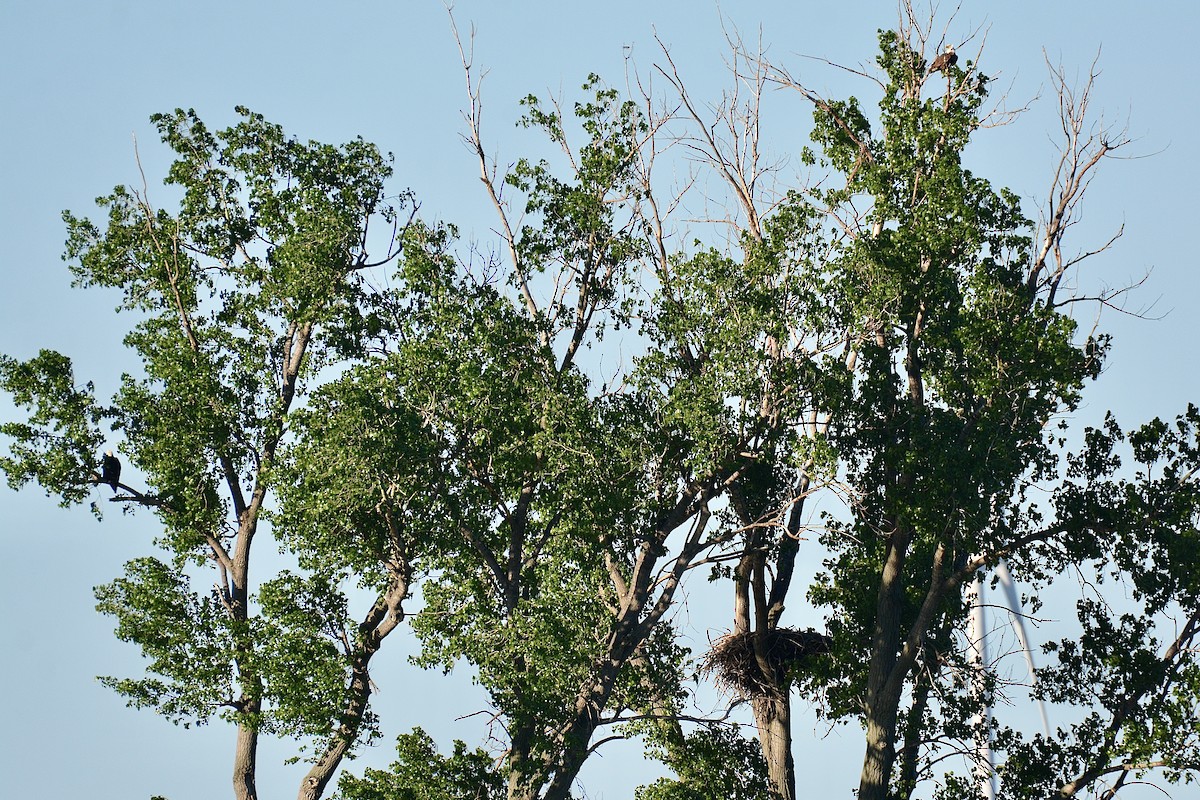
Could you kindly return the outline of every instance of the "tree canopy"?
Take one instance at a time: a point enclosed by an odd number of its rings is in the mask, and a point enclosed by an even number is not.
[[[930,71],[940,44],[913,14],[879,36],[870,99],[824,97],[735,36],[730,64],[736,88],[713,105],[696,100],[665,46],[655,73],[666,94],[616,90],[592,74],[573,105],[526,97],[521,122],[551,145],[542,156],[497,163],[481,133],[479,76],[465,47],[468,143],[497,216],[495,246],[480,248],[391,186],[393,160],[362,139],[337,146],[301,140],[243,107],[236,125],[213,131],[191,110],[155,116],[180,200],[169,210],[152,205],[149,191],[119,187],[98,201],[106,221],[66,213],[66,256],[77,286],[118,289],[131,324],[125,343],[144,364],[105,402],[67,356],[47,350],[27,362],[0,355],[0,383],[27,416],[0,426],[11,450],[0,462],[13,488],[36,482],[67,507],[97,501],[103,443],[114,439],[128,467],[103,505],[155,516],[161,534],[117,579],[96,589],[98,608],[147,659],[144,675],[102,679],[130,702],[187,727],[221,718],[235,730],[234,797],[255,799],[259,737],[293,738],[309,764],[298,797],[569,799],[586,760],[611,737],[637,739],[669,775],[637,790],[641,800],[797,797],[792,697],[814,703],[825,720],[864,731],[863,771],[845,780],[863,799],[980,797],[998,781],[1006,798],[1114,794],[1138,775],[1192,781],[1200,764],[1200,673],[1193,647],[1200,619],[1200,409],[1190,405],[1174,419],[1073,430],[1069,418],[1104,365],[1109,337],[1080,325],[1078,311],[1115,295],[1086,293],[1086,259],[1064,249],[1091,178],[1129,140],[1086,116],[1093,80],[1075,88],[1055,71],[1064,135],[1046,214],[1036,223],[1015,193],[974,172],[963,153],[976,134],[999,121],[982,52]],[[489,699],[490,741],[439,746],[420,726],[399,737],[391,769],[341,770],[348,756],[386,730],[372,709],[372,660],[400,626],[410,626],[422,645],[411,669],[468,666]],[[1010,565],[1027,587],[1028,613],[1057,600],[1063,574],[1078,575],[1077,626],[1045,649],[1029,687],[1012,685],[1006,660],[980,658],[981,632],[968,625],[982,585]],[[799,176],[787,186],[758,143],[762,98],[780,88],[811,112],[810,143],[794,154]],[[687,585],[705,582],[734,601],[708,654],[690,651],[676,628]],[[1008,722],[999,703],[1014,696],[1053,703],[1065,722],[1041,734]],[[706,717],[688,709],[701,681],[723,689],[730,711]],[[784,607],[809,603],[822,614],[823,630],[790,628]],[[796,577],[800,548],[820,548],[823,568],[808,586]],[[251,558],[253,547],[283,549],[289,566],[262,572]],[[1097,587],[1123,586],[1119,601]]]

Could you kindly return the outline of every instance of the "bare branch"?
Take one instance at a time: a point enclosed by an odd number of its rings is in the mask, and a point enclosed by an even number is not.
[[[1082,199],[1101,162],[1131,142],[1125,128],[1118,129],[1105,125],[1103,121],[1093,122],[1090,106],[1095,83],[1100,74],[1097,65],[1100,54],[1098,50],[1082,87],[1073,86],[1066,76],[1064,67],[1053,65],[1046,55],[1046,61],[1058,99],[1060,123],[1063,139],[1042,218],[1038,249],[1029,270],[1027,285],[1033,290],[1046,295],[1052,305],[1068,270],[1088,257],[1104,251],[1120,236],[1120,230],[1102,247],[1073,258],[1065,258],[1061,249],[1066,232],[1080,221]]]
[[[448,10],[452,33],[458,48],[466,85],[469,109],[464,115],[469,129],[464,138],[478,160],[480,169],[480,179],[483,183],[499,218],[502,230],[498,232],[505,241],[526,309],[531,319],[539,319],[540,312],[531,291],[526,266],[521,258],[513,225],[510,221],[507,204],[502,198],[501,182],[498,178],[498,165],[490,162],[484,148],[481,130],[482,111],[481,84],[486,72],[474,78],[473,45],[475,32],[472,26],[467,45],[463,44],[452,11]],[[549,345],[549,334],[542,330],[538,335],[544,347]]]

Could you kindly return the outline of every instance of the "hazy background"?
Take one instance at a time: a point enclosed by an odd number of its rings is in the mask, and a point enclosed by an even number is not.
[[[441,2],[151,2],[4,2],[0,16],[0,352],[23,359],[49,347],[74,357],[79,381],[94,380],[102,401],[115,389],[121,372],[139,369],[120,344],[129,321],[112,316],[115,294],[73,291],[62,255],[62,209],[95,216],[93,199],[120,183],[141,185],[133,153],[136,140],[153,199],[169,196],[159,185],[170,158],[147,119],[151,113],[192,106],[213,129],[232,123],[234,105],[247,105],[300,138],[340,143],[359,135],[396,154],[394,189],[413,188],[426,216],[457,223],[466,237],[491,242],[493,222],[473,158],[461,141],[464,82],[445,7]],[[1084,288],[1125,285],[1153,273],[1128,304],[1162,319],[1147,321],[1106,310],[1098,323],[1117,340],[1107,371],[1089,393],[1080,419],[1095,422],[1111,407],[1125,424],[1175,413],[1200,396],[1194,345],[1199,281],[1195,254],[1200,106],[1193,41],[1200,28],[1200,6],[1191,2],[980,2],[966,2],[947,32],[957,42],[983,26],[987,43],[981,66],[1012,106],[1033,105],[1011,126],[980,133],[968,154],[975,171],[1027,198],[1029,214],[1045,201],[1054,157],[1055,98],[1049,92],[1043,53],[1082,75],[1101,50],[1095,108],[1137,139],[1127,152],[1145,158],[1106,164],[1092,189],[1075,246],[1096,245],[1124,223],[1126,235],[1083,276]],[[0,486],[0,769],[6,797],[165,797],[182,800],[228,796],[233,736],[225,725],[184,732],[149,712],[134,711],[95,681],[95,675],[133,675],[142,668],[137,649],[112,637],[112,621],[95,613],[92,587],[118,576],[126,559],[147,553],[153,518],[110,512],[100,525],[82,508],[60,510],[33,486],[18,494]],[[854,65],[873,63],[877,29],[896,26],[893,2],[764,2],[718,5],[692,2],[524,3],[475,1],[454,6],[461,31],[476,27],[475,63],[484,69],[484,135],[501,165],[543,148],[536,134],[515,128],[519,98],[531,93],[574,101],[589,71],[622,88],[630,66],[649,76],[660,55],[654,33],[667,44],[696,97],[715,100],[726,82],[724,25],[769,45],[769,53],[821,93],[874,99],[871,86],[803,55]],[[447,749],[456,736],[474,744],[485,734],[485,699],[464,670],[447,679],[406,665],[412,639],[402,630],[387,643],[374,671],[386,738],[347,767],[354,772],[390,761],[394,736],[420,723]],[[825,730],[807,713],[797,723],[795,753],[802,795],[848,797],[861,763],[862,739],[858,729]],[[637,747],[615,745],[591,759],[578,792],[589,798],[624,798],[659,771],[641,763]],[[775,154],[795,153],[805,141],[809,113],[792,94],[773,93],[765,107],[768,145]],[[292,748],[267,742],[259,752],[262,800],[293,797],[305,765],[283,766]],[[700,603],[677,617],[698,652],[727,625],[728,613],[702,619]],[[787,623],[822,626],[821,617],[796,596]],[[817,567],[816,545],[801,551],[807,573]],[[1093,323],[1094,307],[1078,310],[1085,327]],[[12,407],[0,398],[0,418],[11,419]]]

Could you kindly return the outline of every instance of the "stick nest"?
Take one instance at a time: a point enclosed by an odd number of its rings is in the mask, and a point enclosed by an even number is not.
[[[717,639],[700,666],[701,672],[713,675],[718,688],[747,699],[777,695],[786,689],[789,671],[805,664],[812,656],[828,653],[832,644],[831,638],[812,629],[800,630],[782,628],[767,631],[762,651],[772,674],[765,674],[755,651],[755,633],[726,634]]]

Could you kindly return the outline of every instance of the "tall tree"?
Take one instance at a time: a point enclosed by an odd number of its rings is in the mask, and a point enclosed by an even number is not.
[[[426,433],[437,440],[439,481],[428,489],[447,504],[447,517],[463,539],[447,551],[422,590],[428,608],[413,624],[425,643],[424,663],[448,666],[463,657],[478,669],[480,683],[489,691],[508,743],[504,761],[510,798],[567,798],[600,728],[621,721],[627,710],[669,709],[679,693],[681,652],[666,621],[685,571],[722,540],[709,532],[710,505],[754,458],[746,453],[783,429],[761,414],[729,411],[759,378],[746,376],[745,351],[733,336],[686,343],[694,332],[709,338],[703,288],[689,281],[725,258],[706,250],[692,259],[655,260],[663,253],[647,227],[646,153],[655,130],[636,106],[592,79],[584,88],[595,94],[575,107],[575,123],[586,139],[576,150],[561,112],[527,97],[525,122],[563,148],[568,177],[557,177],[548,161],[519,161],[507,176],[497,176],[479,136],[477,95],[472,95],[471,133],[486,185],[500,215],[507,264],[457,264],[441,250],[445,240],[428,237],[424,251],[408,253],[403,270],[414,304],[392,369],[401,380],[396,400],[423,415]],[[579,363],[578,354],[631,324],[636,309],[649,320],[640,330],[662,344],[613,377],[626,385],[617,391],[596,384]],[[640,264],[649,264],[670,291],[647,305],[637,297]],[[505,191],[524,194],[525,224],[514,224]]]
[[[679,140],[727,184],[738,261],[815,270],[816,302],[803,285],[785,320],[789,350],[767,335],[756,347],[813,374],[787,459],[770,452],[728,488],[730,524],[742,532],[727,549],[735,598],[733,633],[720,641],[706,665],[752,705],[775,796],[795,796],[788,692],[793,681],[823,697],[832,719],[861,719],[867,736],[860,797],[910,796],[950,749],[944,742],[966,739],[968,760],[982,757],[977,745],[994,737],[999,750],[1012,746],[1010,775],[1040,747],[1059,754],[1059,771],[1045,781],[1067,797],[1103,776],[1162,766],[1174,780],[1191,761],[1192,738],[1159,720],[1148,738],[1128,707],[1110,722],[1100,757],[1080,758],[1093,739],[1087,723],[1062,734],[1063,744],[1030,743],[983,712],[1002,692],[994,664],[965,684],[975,669],[966,655],[963,587],[1003,558],[1013,559],[1039,589],[1068,562],[1083,570],[1098,554],[1082,542],[1117,536],[1132,556],[1115,572],[1130,581],[1164,559],[1147,540],[1150,498],[1167,491],[1171,501],[1158,512],[1178,550],[1195,553],[1194,411],[1183,414],[1161,455],[1175,475],[1160,486],[1148,466],[1135,480],[1113,483],[1119,434],[1085,433],[1109,445],[1065,458],[1066,433],[1049,434],[1051,422],[1076,408],[1086,381],[1100,373],[1108,338],[1080,336],[1071,309],[1084,300],[1108,305],[1121,290],[1088,297],[1070,294],[1065,282],[1093,252],[1064,256],[1064,237],[1078,219],[1081,199],[1099,164],[1128,142],[1120,132],[1095,126],[1089,108],[1095,73],[1077,90],[1053,72],[1064,136],[1041,226],[1030,223],[1013,193],[994,189],[964,166],[963,153],[975,133],[1005,118],[986,109],[988,80],[970,59],[929,68],[932,24],[902,3],[900,30],[880,32],[878,108],[823,97],[732,35],[735,89],[711,106],[693,100],[667,49],[662,69],[692,127]],[[1125,622],[1123,650],[1150,664],[1172,720],[1186,718],[1194,695],[1180,689],[1195,668],[1183,654],[1192,636],[1193,602],[1181,586]],[[764,190],[774,168],[761,143],[763,90],[770,85],[794,90],[813,108],[815,152],[804,150],[800,158],[818,173],[808,187],[784,196]],[[809,590],[809,599],[828,610],[830,641],[780,628],[808,498],[825,484],[850,501],[845,512],[820,519],[827,570]],[[1044,669],[1039,690],[1061,702],[1088,704],[1078,665],[1114,658],[1104,646],[1084,657],[1077,642],[1062,642],[1052,650],[1071,653],[1069,665]],[[1183,620],[1160,654],[1131,642],[1175,618]],[[1082,631],[1123,629],[1089,601],[1079,608]],[[1126,496],[1120,532],[1104,499]],[[973,792],[970,781],[946,778],[942,793]],[[1152,690],[1130,686],[1121,695],[1128,705]],[[1050,507],[1037,505],[1035,486],[1052,494]],[[1161,442],[1163,422],[1139,432]],[[739,275],[738,286],[776,286]],[[1067,675],[1075,678],[1074,693],[1056,688]],[[804,230],[831,230],[806,242]],[[812,659],[828,643],[832,658]]]
[[[100,610],[117,618],[117,637],[138,644],[149,661],[147,678],[104,680],[138,707],[150,707],[185,726],[221,716],[237,726],[232,785],[239,800],[256,798],[256,753],[260,732],[316,738],[318,755],[299,795],[318,797],[350,745],[369,731],[367,663],[399,619],[411,572],[404,541],[378,533],[390,508],[353,522],[362,552],[323,558],[322,540],[311,535],[296,549],[308,572],[254,580],[251,555],[282,472],[285,441],[307,383],[324,370],[354,359],[377,322],[361,271],[393,259],[398,217],[409,199],[385,200],[382,186],[392,169],[375,147],[359,140],[337,147],[287,138],[281,128],[241,108],[242,122],[214,133],[190,110],[153,117],[163,140],[177,154],[166,181],[182,195],[176,213],[153,207],[148,191],[119,187],[98,202],[109,214],[103,227],[67,212],[67,255],[77,286],[117,288],[136,322],[125,341],[145,365],[140,375],[125,375],[110,406],[96,402],[91,383],[79,386],[69,358],[47,350],[28,362],[0,359],[0,380],[17,402],[33,410],[28,422],[5,424],[13,452],[1,462],[13,487],[35,479],[65,505],[84,502],[97,479],[97,449],[110,434],[121,436],[121,451],[143,479],[126,474],[112,503],[155,513],[163,532],[156,543],[165,555],[131,560],[124,577],[96,590]],[[378,600],[357,624],[351,622],[338,581],[352,571],[378,591]],[[382,240],[387,253],[373,262],[366,249],[372,219],[391,230]],[[340,462],[309,469],[310,479],[342,480]],[[213,569],[213,592],[192,588],[197,567]]]
[[[993,187],[964,166],[963,150],[986,121],[987,79],[970,59],[930,71],[922,52],[929,38],[909,10],[907,26],[880,34],[881,97],[877,113],[868,114],[856,99],[824,100],[779,67],[772,76],[813,104],[818,162],[839,176],[808,196],[845,231],[844,247],[824,264],[838,308],[849,322],[844,376],[826,409],[828,441],[840,461],[849,516],[826,519],[821,540],[831,554],[808,597],[828,610],[832,655],[804,677],[803,689],[824,692],[831,716],[861,719],[867,737],[859,798],[910,797],[954,739],[985,743],[994,735],[991,716],[983,712],[1003,691],[994,671],[963,682],[974,670],[962,644],[966,609],[962,589],[977,573],[1008,557],[1039,588],[1068,564],[1110,572],[1139,586],[1148,572],[1161,576],[1161,595],[1135,590],[1142,612],[1120,617],[1094,601],[1080,603],[1082,639],[1053,645],[1060,663],[1043,670],[1039,691],[1058,701],[1087,705],[1094,700],[1078,679],[1082,664],[1122,664],[1102,672],[1115,698],[1100,701],[1114,710],[1100,746],[1093,731],[1103,714],[1062,732],[1057,743],[1036,736],[1031,744],[1000,722],[997,743],[1011,754],[999,771],[1011,796],[1073,795],[1103,775],[1162,766],[1171,780],[1193,767],[1194,736],[1178,733],[1178,720],[1194,716],[1196,695],[1185,688],[1196,666],[1179,655],[1194,634],[1195,602],[1185,585],[1196,552],[1195,410],[1180,417],[1174,431],[1157,421],[1131,437],[1136,460],[1148,467],[1131,480],[1117,480],[1119,429],[1085,432],[1086,449],[1064,459],[1064,434],[1050,424],[1077,408],[1085,383],[1100,373],[1108,338],[1080,335],[1070,309],[1086,297],[1069,295],[1063,280],[1084,259],[1063,256],[1063,240],[1096,167],[1128,140],[1087,120],[1091,80],[1077,93],[1055,72],[1065,140],[1051,187],[1050,207],[1040,227],[1027,220],[1014,193]],[[1167,607],[1185,621],[1163,652],[1135,642],[1168,621]],[[762,585],[750,542],[734,585]],[[1032,791],[1024,774],[1032,762],[1058,770]],[[940,796],[974,796],[972,782],[947,777]],[[1164,577],[1165,541],[1170,541],[1180,572]],[[773,585],[786,591],[786,554]],[[1163,478],[1151,477],[1156,459],[1169,465]],[[1149,694],[1161,698],[1162,708],[1139,707]],[[1132,667],[1140,660],[1155,667],[1149,674]],[[776,792],[787,797],[791,787],[776,780]],[[760,588],[759,607],[771,613]]]

